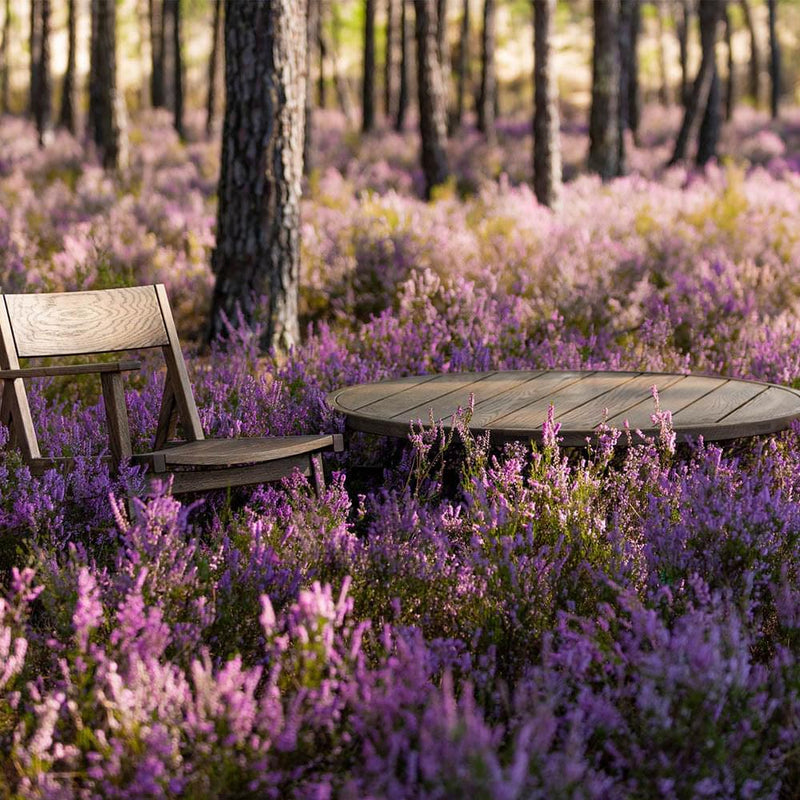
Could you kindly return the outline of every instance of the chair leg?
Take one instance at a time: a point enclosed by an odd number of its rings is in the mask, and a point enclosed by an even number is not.
[[[318,452],[313,454],[310,456],[312,471],[314,479],[317,496],[321,498],[325,490],[325,484],[322,458],[322,454]]]

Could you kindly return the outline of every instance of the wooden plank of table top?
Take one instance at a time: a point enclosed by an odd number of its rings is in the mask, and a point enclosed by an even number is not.
[[[659,393],[661,410],[670,411],[674,414],[688,407],[724,383],[724,379],[702,376],[694,376],[690,375],[683,378]],[[621,427],[627,419],[631,429],[650,429],[654,427],[650,416],[655,412],[654,399],[649,396],[638,404],[621,413],[614,414],[608,421],[611,426]]]
[[[433,374],[426,376],[408,376],[396,379],[388,380],[377,383],[348,387],[338,392],[335,397],[335,403],[341,408],[353,411],[359,410],[376,402],[400,393],[405,392],[414,387],[436,379],[441,376]]]
[[[447,392],[435,398],[421,397],[419,402],[413,408],[405,409],[391,418],[395,420],[413,420],[420,419],[427,422],[432,414],[434,420],[447,419],[455,413],[459,407],[466,409],[468,407],[470,394],[474,395],[476,402],[488,399],[509,391],[530,379],[531,373],[521,371],[517,372],[488,373],[480,381],[453,387]]]
[[[800,395],[787,388],[776,386],[769,386],[766,390],[721,419],[720,423],[725,425],[738,424],[745,426],[767,420],[776,419],[800,415]]]
[[[481,395],[480,399],[476,396],[475,408],[470,424],[470,428],[481,429],[491,426],[494,421],[515,411],[542,397],[548,396],[558,390],[587,377],[588,372],[574,371],[547,371],[549,372],[529,373],[528,379],[500,394],[490,398]],[[507,376],[515,374],[506,372],[498,374]]]
[[[393,397],[376,403],[362,410],[367,415],[382,419],[407,421],[411,419],[427,421],[429,417],[429,408],[444,403],[446,407],[453,404],[453,411],[460,402],[464,406],[470,393],[475,392],[479,386],[496,374],[495,372],[483,372],[481,373],[450,373],[437,376],[436,380],[413,388],[401,396]],[[441,416],[452,415],[451,411]]]
[[[673,414],[673,420],[676,426],[711,424],[716,423],[742,406],[768,390],[768,386],[764,384],[734,380],[729,380],[689,406]]]
[[[590,430],[602,423],[605,410],[608,409],[609,414],[621,414],[644,400],[651,398],[651,387],[656,384],[660,393],[683,378],[683,376],[669,373],[661,374],[645,373],[637,375],[630,380],[621,383],[610,391],[562,415],[558,414],[558,419],[564,429]]]
[[[494,420],[490,427],[494,430],[511,431],[533,431],[538,429],[545,420],[550,406],[554,406],[556,419],[582,405],[598,398],[620,385],[634,379],[638,373],[631,373],[626,375],[598,372],[588,374],[580,380],[548,394],[505,416]]]

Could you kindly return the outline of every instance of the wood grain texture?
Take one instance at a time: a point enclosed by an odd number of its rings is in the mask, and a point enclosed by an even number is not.
[[[312,475],[312,466],[310,456],[306,454],[281,460],[253,466],[205,471],[172,472],[173,483],[172,488],[174,494],[205,491],[213,489],[256,484],[275,481],[292,474],[297,470],[307,477]],[[162,480],[171,473],[151,474],[150,480]]]
[[[115,466],[132,455],[131,443],[122,376],[120,372],[102,372],[101,377],[102,392],[105,408],[112,459]]]
[[[347,429],[384,435],[407,436],[411,417],[429,426],[430,413],[447,427],[457,407],[467,405],[469,392],[474,394],[475,406],[469,426],[474,433],[490,432],[494,439],[541,439],[541,425],[552,403],[565,446],[584,446],[602,420],[604,409],[608,408],[608,425],[621,428],[627,419],[631,427],[652,434],[654,427],[651,417],[655,410],[651,386],[658,386],[661,409],[672,411],[676,433],[683,436],[703,436],[708,440],[717,441],[774,432],[789,426],[792,419],[800,418],[800,391],[760,382],[668,373],[562,371],[550,370],[539,374],[529,371],[463,374],[439,377],[419,376],[420,386],[414,387],[412,379],[379,384],[384,399],[376,399],[375,385],[354,386],[332,392],[327,399],[331,407],[345,414]],[[404,407],[420,401],[401,415],[385,413],[394,410],[401,396]],[[436,392],[440,381],[452,389],[444,394]],[[362,390],[371,402],[361,405]]]
[[[154,286],[144,286],[106,290],[47,294],[3,295],[10,319],[16,351],[18,357],[64,356],[139,349],[167,345],[168,340]]]
[[[0,380],[10,380],[18,378],[49,377],[77,375],[84,374],[98,374],[139,370],[142,364],[137,361],[120,361],[114,362],[92,364],[60,365],[26,368],[15,370],[0,370]]]
[[[219,466],[238,465],[270,461],[317,451],[334,448],[334,436],[329,434],[268,438],[212,439],[185,443],[165,448],[148,455],[162,454],[167,468],[174,466]]]

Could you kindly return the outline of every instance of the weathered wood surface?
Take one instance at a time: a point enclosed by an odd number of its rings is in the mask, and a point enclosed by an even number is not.
[[[154,286],[64,293],[4,295],[14,335],[14,342],[18,357],[63,356],[129,350],[168,345],[168,339]]]
[[[552,404],[564,445],[581,447],[603,421],[620,429],[627,422],[632,429],[651,434],[656,430],[651,417],[656,410],[651,387],[657,386],[661,410],[673,412],[673,425],[679,437],[702,435],[706,440],[717,441],[775,432],[787,428],[793,419],[800,418],[800,391],[768,383],[675,373],[546,370],[426,375],[340,389],[328,395],[329,406],[346,415],[349,428],[383,435],[406,436],[411,422],[418,420],[428,426],[432,418],[449,426],[458,408],[467,409],[472,394],[474,409],[468,426],[474,433],[490,432],[495,439],[542,439],[542,425]]]

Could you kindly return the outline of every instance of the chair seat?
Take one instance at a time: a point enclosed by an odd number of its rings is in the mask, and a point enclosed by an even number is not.
[[[177,466],[212,467],[232,466],[267,462],[315,452],[330,448],[341,450],[341,435],[305,435],[299,436],[268,438],[208,439],[183,443],[147,453],[144,457],[158,469],[162,458],[166,468]]]

